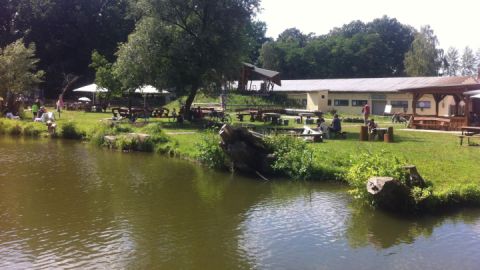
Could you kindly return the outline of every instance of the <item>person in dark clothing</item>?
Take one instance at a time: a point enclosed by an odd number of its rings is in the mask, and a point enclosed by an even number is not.
[[[335,114],[332,122],[330,128],[329,126],[329,131],[336,133],[342,132],[341,131],[341,122],[338,116],[338,114]]]

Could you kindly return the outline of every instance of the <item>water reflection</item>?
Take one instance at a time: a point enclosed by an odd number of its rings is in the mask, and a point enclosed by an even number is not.
[[[381,265],[385,268],[439,268],[459,266],[464,269],[475,268],[480,262],[475,254],[480,246],[480,211],[466,210],[444,216],[406,219],[354,206],[344,188],[339,185],[283,181],[265,182],[228,174],[213,172],[183,161],[167,159],[153,155],[117,153],[67,141],[50,141],[39,143],[35,141],[0,138],[0,258],[0,268],[93,268],[232,269],[320,269],[324,268],[367,269]]]

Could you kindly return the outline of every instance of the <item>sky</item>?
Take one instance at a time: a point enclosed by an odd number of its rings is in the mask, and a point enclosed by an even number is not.
[[[430,25],[439,41],[439,47],[446,50],[451,46],[456,47],[461,53],[467,45],[475,51],[480,48],[480,0],[456,0],[452,1],[432,0],[261,0],[261,11],[257,18],[267,23],[267,36],[275,38],[286,29],[294,27],[306,34],[313,32],[318,35],[327,34],[332,28],[341,26],[355,20],[360,20],[364,22],[369,22],[384,15],[397,19],[400,23],[410,25],[419,30],[422,25]]]

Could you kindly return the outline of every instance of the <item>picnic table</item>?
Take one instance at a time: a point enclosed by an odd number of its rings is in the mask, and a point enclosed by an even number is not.
[[[303,117],[307,118],[305,119],[310,119],[310,118],[315,116],[315,114],[313,113],[301,113],[297,114],[300,116],[300,123],[303,123]]]
[[[480,127],[478,126],[462,126],[461,129],[462,135],[464,135],[464,133],[469,132],[473,134],[477,134],[480,133]]]
[[[379,141],[384,139],[384,135],[388,132],[388,128],[373,128],[371,134],[370,133],[371,137],[370,141],[371,140],[375,139],[374,138],[375,135]]]
[[[269,121],[270,120],[272,124],[278,124],[279,122],[279,120],[281,116],[281,114],[277,113],[263,113],[263,116],[265,121]]]

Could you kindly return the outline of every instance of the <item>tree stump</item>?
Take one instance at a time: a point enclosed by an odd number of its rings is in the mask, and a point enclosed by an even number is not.
[[[407,165],[403,167],[403,168],[408,171],[407,174],[407,186],[411,188],[414,187],[419,187],[423,188],[426,187],[426,184],[423,178],[419,174],[415,165]]]
[[[408,188],[399,181],[391,177],[371,177],[368,181],[366,186],[367,190],[373,197],[375,204],[379,207],[387,210],[394,211],[403,210],[410,205],[410,197],[409,193]]]
[[[270,169],[270,164],[272,161],[271,154],[264,141],[262,135],[251,131],[243,127],[233,127],[227,124],[221,128],[219,134],[221,138],[220,146],[233,163],[234,169],[244,172],[253,173],[264,173],[268,174]]]

